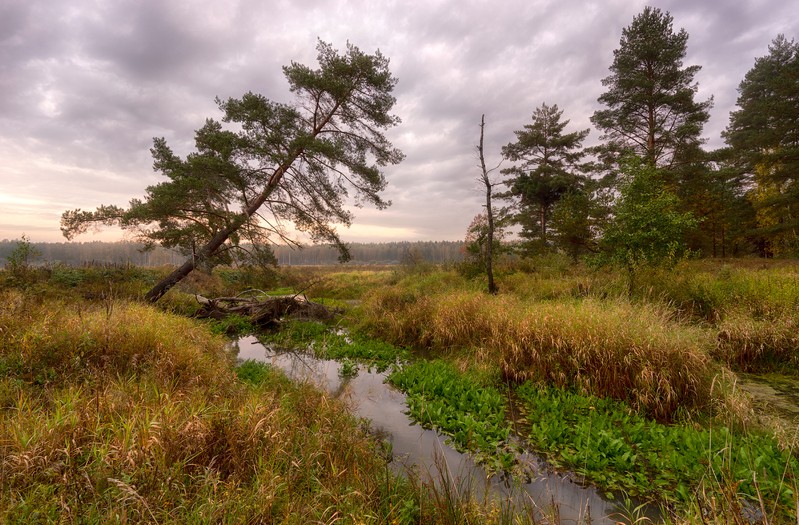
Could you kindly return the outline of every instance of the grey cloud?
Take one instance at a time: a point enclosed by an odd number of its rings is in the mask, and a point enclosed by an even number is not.
[[[249,89],[278,101],[291,101],[280,67],[293,60],[313,65],[317,37],[343,48],[347,40],[368,52],[378,48],[391,59],[392,70],[399,79],[396,110],[404,122],[389,134],[407,156],[403,164],[387,169],[393,206],[388,211],[356,210],[357,222],[413,228],[421,238],[460,238],[472,217],[481,210],[475,153],[480,115],[486,113],[486,148],[490,164],[499,162],[499,152],[541,103],[557,104],[571,122],[569,130],[587,129],[622,30],[645,5],[643,0],[489,2],[479,0],[414,2],[342,2],[237,0],[231,2],[135,0],[79,0],[60,2],[30,0],[0,3],[0,191],[28,199],[32,194],[51,201],[50,208],[125,203],[159,178],[152,172],[149,150],[153,136],[164,136],[181,156],[192,150],[194,130],[208,117],[220,117],[213,97],[237,97]],[[798,37],[799,4],[777,0],[698,2],[687,0],[664,0],[659,6],[673,14],[676,28],[684,27],[690,34],[686,64],[700,64],[700,98],[714,95],[716,104],[705,134],[717,146],[741,78],[778,32]],[[42,220],[52,221],[52,211],[42,207]],[[600,134],[592,130],[587,143],[594,143]],[[52,240],[58,239],[57,224],[51,224]]]

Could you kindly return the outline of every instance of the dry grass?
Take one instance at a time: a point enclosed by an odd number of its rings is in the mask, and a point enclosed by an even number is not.
[[[715,369],[707,353],[713,342],[708,331],[683,325],[673,321],[665,309],[654,305],[634,304],[623,299],[601,300],[591,298],[556,302],[529,302],[510,295],[491,296],[471,291],[426,294],[409,289],[401,284],[375,291],[364,304],[368,327],[393,342],[445,351],[452,349],[474,349],[477,361],[498,363],[504,376],[514,381],[533,380],[629,402],[632,406],[661,420],[672,420],[678,410],[700,408],[709,401]]]
[[[727,315],[718,325],[719,332],[717,345],[712,355],[738,370],[749,372],[786,369],[799,371],[799,312],[795,311],[773,318],[760,319],[752,317],[748,312],[735,311]]]
[[[372,440],[337,402],[307,386],[293,384],[273,372],[260,386],[248,387],[236,379],[220,340],[195,323],[146,306],[118,301],[92,305],[37,300],[16,292],[4,292],[0,301],[0,430],[0,523],[267,523],[352,522],[357,516],[367,523],[407,522],[408,509],[419,509],[414,496],[390,475]]]
[[[626,401],[634,408],[660,420],[672,420],[679,409],[693,409],[706,407],[709,400],[714,368],[706,353],[707,337],[705,332],[676,324],[661,310],[654,306],[635,304],[620,300],[610,301],[585,300],[579,302],[554,304],[542,303],[519,309],[511,310],[514,314],[492,340],[491,347],[501,353],[503,374],[516,381],[529,379],[600,396]]]

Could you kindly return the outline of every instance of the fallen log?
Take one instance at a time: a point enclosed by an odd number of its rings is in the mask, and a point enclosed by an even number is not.
[[[277,324],[284,318],[311,320],[330,320],[336,312],[321,304],[312,302],[304,295],[297,295],[289,295],[273,296],[263,299],[240,297],[221,297],[211,299],[196,295],[196,299],[202,306],[195,315],[200,318],[222,319],[230,315],[234,314],[246,317],[259,326],[265,327]]]

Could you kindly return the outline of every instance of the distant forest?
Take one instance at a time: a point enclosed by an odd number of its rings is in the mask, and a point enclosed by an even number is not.
[[[143,244],[130,242],[65,242],[63,243],[31,243],[41,254],[34,264],[59,263],[74,266],[81,266],[93,264],[128,264],[138,266],[151,266],[178,265],[184,261],[186,257],[175,251],[158,246],[151,251],[143,251]],[[417,242],[356,243],[348,244],[352,256],[351,265],[386,265],[399,264],[410,259],[436,263],[459,261],[463,259],[463,242],[449,241],[421,241]],[[272,249],[280,266],[301,265],[330,265],[338,263],[338,251],[331,246],[323,245],[312,245],[299,249],[292,249],[286,246],[273,246]],[[1,240],[0,245],[0,263],[4,264],[8,256],[17,246],[17,240]]]

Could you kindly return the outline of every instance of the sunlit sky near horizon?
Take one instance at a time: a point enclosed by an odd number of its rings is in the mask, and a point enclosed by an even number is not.
[[[700,65],[697,100],[715,97],[711,118],[703,133],[710,147],[722,146],[720,135],[735,104],[739,82],[778,34],[799,39],[799,0],[671,0],[653,3],[634,0],[390,1],[322,1],[7,0],[0,0],[0,239],[16,239],[24,233],[33,241],[63,241],[58,222],[63,210],[110,204],[124,205],[162,178],[152,170],[151,138],[164,136],[177,153],[184,155],[192,150],[194,132],[209,117],[220,118],[214,98],[238,97],[250,90],[282,103],[292,101],[281,67],[293,60],[315,67],[317,38],[343,49],[348,41],[367,53],[378,49],[391,60],[391,70],[398,79],[396,113],[403,121],[388,134],[407,158],[386,171],[390,186],[384,197],[394,202],[388,210],[357,209],[353,227],[341,233],[346,241],[461,240],[470,221],[482,208],[476,153],[481,113],[486,115],[486,148],[488,164],[498,164],[501,150],[542,103],[557,104],[571,122],[566,131],[592,128],[585,145],[597,143],[600,134],[589,123],[623,29],[648,4],[673,14],[675,31],[684,28],[690,34],[685,65]],[[79,236],[78,241],[121,239],[120,232]]]

